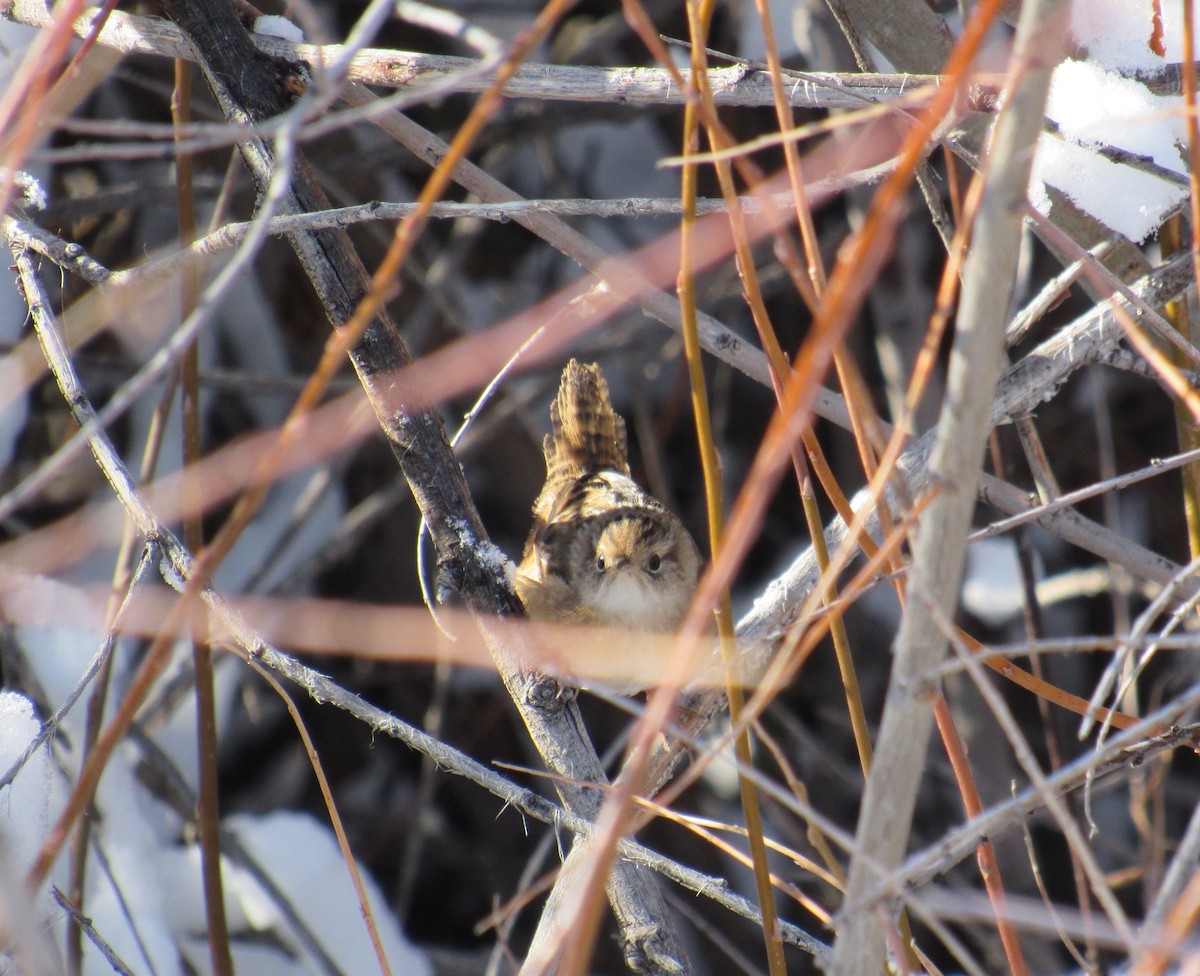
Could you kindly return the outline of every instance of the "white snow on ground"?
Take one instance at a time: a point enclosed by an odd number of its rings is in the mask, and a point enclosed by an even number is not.
[[[344,973],[379,973],[379,966],[347,867],[331,829],[305,813],[275,812],[260,816],[233,815],[225,821],[251,856],[288,897],[295,912]],[[320,976],[324,972],[296,935],[277,904],[247,870],[224,863],[230,925],[234,935],[234,963],[238,976]],[[392,973],[426,976],[432,972],[427,959],[407,942],[395,922],[386,898],[369,876],[363,875],[363,883]],[[194,879],[188,888],[199,892],[199,856],[194,846],[171,854],[177,873]],[[176,920],[177,931],[203,931],[204,922],[203,905],[198,898],[189,900],[191,918],[181,912]],[[209,973],[207,943],[195,939],[189,948],[189,958],[200,973]],[[250,946],[235,938],[238,930],[272,935],[279,943],[258,938]]]

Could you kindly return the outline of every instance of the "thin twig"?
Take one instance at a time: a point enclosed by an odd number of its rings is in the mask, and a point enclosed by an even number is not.
[[[58,888],[54,887],[51,892],[55,902],[65,911],[75,925],[99,951],[106,961],[119,976],[134,976],[134,972],[118,955],[109,943],[100,936],[89,919],[82,914]]]
[[[667,70],[641,67],[611,68],[525,64],[506,86],[506,97],[640,105],[681,105],[687,97]],[[437,95],[484,92],[492,82],[491,72],[480,72],[477,59],[390,50],[360,49],[352,52],[347,78],[371,86],[406,89],[436,88]],[[938,76],[910,74],[873,75],[809,72],[791,74],[787,93],[789,104],[797,108],[860,108],[863,103],[895,99],[938,84]],[[195,50],[178,28],[166,20],[113,11],[96,42],[123,52],[196,60]],[[723,106],[768,107],[774,102],[768,73],[739,66],[708,69],[716,105]],[[261,52],[289,61],[318,66],[331,64],[346,56],[350,46],[298,44],[268,35],[252,34],[252,40]],[[39,27],[47,25],[49,14],[42,0],[17,0],[2,12],[11,20]],[[971,87],[971,105],[983,111],[996,104],[996,88],[985,81]],[[94,9],[84,9],[75,26],[82,37],[90,27]]]

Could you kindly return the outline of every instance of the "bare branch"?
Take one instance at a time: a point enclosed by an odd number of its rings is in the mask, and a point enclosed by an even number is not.
[[[664,69],[640,67],[608,68],[529,64],[520,69],[506,89],[505,97],[630,105],[682,105],[687,98]],[[480,71],[478,59],[388,50],[359,49],[352,52],[347,78],[367,85],[429,92],[429,96],[483,92],[492,81],[490,71]],[[795,108],[855,109],[874,102],[901,99],[937,82],[936,75],[903,74],[875,75],[789,72],[788,102]],[[97,42],[122,52],[196,60],[195,50],[181,31],[168,21],[113,10]],[[773,103],[768,73],[740,64],[708,71],[717,106],[765,107]],[[347,56],[347,46],[298,44],[268,35],[254,34],[250,36],[259,52],[289,61],[305,63],[318,70]],[[40,28],[51,22],[48,8],[39,0],[14,0],[0,12],[0,16]],[[989,108],[995,104],[997,89],[986,83],[973,86],[969,97],[974,108]],[[87,36],[99,8],[88,8],[75,25],[78,35]],[[686,81],[690,72],[680,70]]]
[[[1014,61],[1013,86],[993,136],[981,204],[963,274],[963,287],[946,396],[930,461],[930,473],[950,489],[938,494],[921,520],[915,548],[906,609],[896,643],[886,703],[860,817],[846,894],[848,911],[838,929],[831,972],[844,976],[879,971],[885,960],[885,927],[878,913],[857,908],[857,899],[874,883],[877,869],[895,867],[904,855],[933,719],[926,696],[915,694],[911,680],[943,657],[947,643],[938,621],[952,614],[957,597],[985,439],[992,426],[993,394],[1002,363],[1004,333],[1013,286],[1033,146],[1038,138],[1051,72],[1061,56],[1068,5],[1055,0],[1030,0],[1024,5]]]

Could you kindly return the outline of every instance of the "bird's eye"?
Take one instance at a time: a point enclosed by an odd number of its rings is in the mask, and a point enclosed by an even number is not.
[[[606,562],[603,554],[597,554],[595,562],[596,568],[599,571],[603,572],[606,567]]]
[[[647,568],[650,573],[658,573],[661,569],[662,564],[661,557],[656,553],[650,556],[647,562]]]

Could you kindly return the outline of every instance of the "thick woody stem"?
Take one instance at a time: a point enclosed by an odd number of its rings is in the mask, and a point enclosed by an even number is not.
[[[954,611],[996,384],[1002,362],[1004,333],[1013,286],[1033,146],[1039,136],[1050,75],[1061,56],[1065,27],[1056,21],[1068,7],[1062,0],[1030,0],[1023,9],[1014,61],[1012,95],[997,123],[984,178],[987,182],[963,275],[963,290],[944,406],[930,463],[931,473],[946,485],[922,519],[914,554],[909,601],[898,638],[875,762],[867,784],[845,900],[845,914],[839,926],[831,972],[840,976],[879,972],[884,968],[885,926],[877,910],[863,910],[858,900],[882,875],[898,866],[905,852],[933,718],[928,697],[919,693],[915,678],[942,660],[948,643],[942,624]]]

